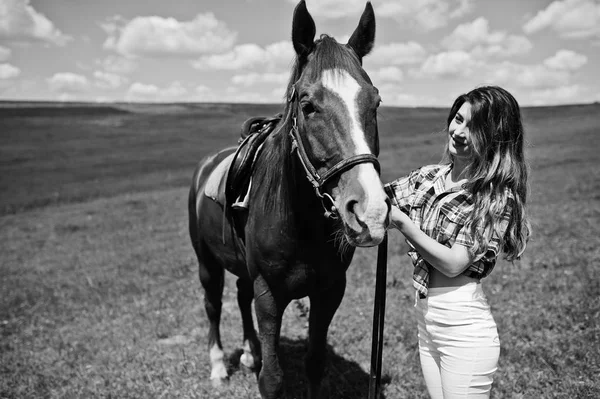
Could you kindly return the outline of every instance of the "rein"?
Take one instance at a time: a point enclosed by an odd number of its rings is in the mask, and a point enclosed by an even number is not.
[[[371,354],[371,364],[369,380],[369,388],[368,399],[377,399],[380,395],[380,386],[382,363],[383,337],[385,314],[386,290],[387,259],[388,241],[388,236],[386,232],[382,242],[379,245],[378,250],[375,297],[374,305],[373,320],[372,345]]]
[[[296,116],[292,115],[293,124],[289,134],[292,140],[292,152],[296,152],[305,172],[307,178],[315,190],[316,195],[321,198],[325,211],[324,215],[329,218],[337,219],[339,215],[334,203],[333,199],[329,194],[322,191],[325,184],[332,178],[338,174],[344,172],[357,164],[369,162],[373,163],[379,174],[380,172],[380,165],[376,156],[369,153],[354,155],[340,161],[330,168],[320,176],[310,161],[299,133]],[[291,103],[296,95],[295,85],[293,85],[291,94],[287,100]],[[330,203],[330,208],[328,209],[325,203],[326,198]]]

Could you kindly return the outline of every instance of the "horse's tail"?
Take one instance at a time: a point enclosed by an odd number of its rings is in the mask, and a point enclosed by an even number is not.
[[[195,249],[198,242],[198,227],[197,223],[198,219],[197,204],[197,197],[200,190],[201,181],[200,180],[200,176],[203,164],[208,160],[206,158],[197,165],[194,171],[192,181],[189,192],[188,199],[188,208],[189,228],[189,232],[192,243]]]

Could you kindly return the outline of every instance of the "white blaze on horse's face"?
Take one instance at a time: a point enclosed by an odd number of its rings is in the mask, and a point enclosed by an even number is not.
[[[346,236],[352,245],[361,246],[369,246],[378,245],[384,237],[389,220],[389,201],[383,189],[379,175],[375,167],[372,163],[367,162],[356,165],[349,170],[341,174],[338,185],[332,191],[336,206],[344,223]],[[344,158],[354,155],[373,153],[371,147],[367,141],[364,122],[370,116],[360,115],[360,108],[358,102],[360,93],[363,88],[356,79],[345,70],[325,70],[322,75],[322,81],[323,88],[334,94],[341,101],[349,119],[344,137],[350,137],[353,154],[343,154]]]

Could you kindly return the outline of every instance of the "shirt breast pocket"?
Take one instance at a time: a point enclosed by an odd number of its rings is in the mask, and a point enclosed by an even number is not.
[[[469,247],[473,244],[469,234],[464,227],[467,221],[468,213],[459,211],[459,209],[443,204],[440,209],[438,220],[436,224],[435,238],[440,243],[450,247],[456,243]]]

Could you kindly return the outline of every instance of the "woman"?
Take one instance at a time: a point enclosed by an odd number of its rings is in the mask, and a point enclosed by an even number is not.
[[[488,398],[499,358],[500,346],[497,329],[480,281],[492,271],[501,251],[508,260],[518,259],[524,251],[530,232],[525,210],[527,195],[527,167],[524,160],[524,135],[519,106],[512,95],[500,87],[489,86],[477,88],[458,97],[451,108],[447,123],[448,141],[443,164],[420,167],[408,175],[385,185],[392,202],[392,227],[397,229],[405,236],[410,248],[409,254],[414,264],[413,284],[416,289],[416,301],[420,358],[426,384],[431,398]]]

